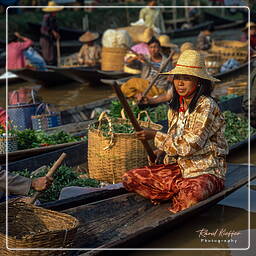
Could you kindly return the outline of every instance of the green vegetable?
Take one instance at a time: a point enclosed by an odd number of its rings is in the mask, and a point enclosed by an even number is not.
[[[236,143],[244,140],[248,138],[249,134],[249,130],[248,121],[245,117],[240,116],[230,111],[225,111],[223,112],[226,122],[225,136],[230,146]],[[250,127],[250,133],[251,135],[255,133],[256,133],[256,129]]]
[[[95,187],[99,187],[100,182],[98,180],[86,178],[86,179],[79,178],[77,173],[75,173],[73,169],[64,165],[63,165],[59,167],[59,169],[54,173],[53,177],[54,179],[53,183],[49,189],[45,191],[40,195],[39,200],[42,202],[47,202],[51,201],[58,200],[60,192],[64,187],[73,186],[78,186],[85,187],[83,186]],[[25,177],[34,178],[45,176],[48,171],[50,167],[47,167],[47,168],[36,175],[31,175],[31,173],[26,170],[14,172]],[[29,195],[31,195],[35,193],[35,191],[31,190],[30,189]]]

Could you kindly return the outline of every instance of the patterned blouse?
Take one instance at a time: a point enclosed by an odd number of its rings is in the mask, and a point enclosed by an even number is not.
[[[225,126],[225,120],[217,104],[213,99],[203,96],[201,96],[198,101],[195,110],[190,114],[188,112],[177,112],[170,109],[168,113],[169,127],[167,134],[161,132],[157,132],[155,138],[155,144],[158,149],[165,151],[166,155],[164,161],[165,164],[176,162],[181,169],[182,174],[184,178],[195,177],[204,174],[212,174],[224,180],[227,166],[225,157],[228,152],[228,145],[224,136]]]
[[[89,44],[84,44],[81,48],[78,54],[78,59],[81,64],[95,65],[99,64],[101,57],[101,48],[100,46],[95,44],[91,46],[87,45]]]

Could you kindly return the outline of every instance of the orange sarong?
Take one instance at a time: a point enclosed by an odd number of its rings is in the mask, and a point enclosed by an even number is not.
[[[159,165],[147,166],[140,168],[134,169],[127,172],[123,175],[123,182],[124,186],[128,191],[135,192],[146,198],[151,199],[152,203],[158,203],[164,200],[168,200],[172,201],[171,207],[167,209],[174,213],[176,213],[189,207],[207,198],[212,195],[221,191],[224,187],[224,181],[221,179],[211,174],[205,174],[191,178],[183,178],[179,166],[176,164],[170,164],[166,165],[163,164]]]

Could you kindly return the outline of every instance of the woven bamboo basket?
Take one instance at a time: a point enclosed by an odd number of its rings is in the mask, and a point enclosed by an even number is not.
[[[144,166],[148,164],[147,154],[141,142],[136,137],[134,133],[130,134],[124,133],[112,133],[110,138],[104,137],[103,132],[99,129],[101,125],[102,119],[101,120],[93,123],[97,125],[98,129],[92,128],[92,124],[89,128],[88,137],[88,160],[89,176],[92,178],[111,183],[116,183],[121,182],[122,175],[127,171],[136,168]],[[145,128],[151,128],[157,130],[161,130],[162,126],[158,124],[153,123],[150,121],[139,121],[140,125]],[[130,124],[129,120],[125,120],[120,118],[115,121],[116,123],[123,124]],[[107,120],[103,120],[110,125],[112,121],[109,118],[105,116]],[[152,148],[153,146],[153,141],[148,141]]]
[[[247,42],[233,41],[225,40],[222,40],[218,41],[213,41],[212,44],[212,48],[211,46],[210,52],[220,55],[223,63],[229,59],[233,58],[240,62],[241,63],[246,62],[248,57],[248,46]]]
[[[108,48],[104,47],[102,48],[102,52],[101,69],[104,71],[119,71],[123,70],[124,66],[124,58],[127,52],[127,49],[123,48]]]
[[[75,218],[69,215],[45,209],[29,204],[15,200],[11,200],[8,204],[8,235],[7,237],[8,247],[13,249],[18,248],[66,248],[71,247],[78,227],[79,221]],[[6,204],[2,203],[0,206],[0,248],[1,256],[37,256],[60,255],[67,255],[67,251],[57,250],[8,250],[6,247],[6,240],[5,221],[6,217],[5,212]]]

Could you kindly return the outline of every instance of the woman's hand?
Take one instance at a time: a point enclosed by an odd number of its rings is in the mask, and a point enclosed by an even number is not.
[[[139,140],[149,140],[154,139],[155,136],[157,131],[156,130],[148,129],[143,129],[143,130],[136,132],[136,135]]]
[[[150,161],[149,155],[148,158],[148,162],[150,166],[158,164],[162,164],[163,163],[164,155],[165,157],[165,152],[161,150],[158,149],[154,150],[154,153],[156,157],[156,159],[154,163]]]

